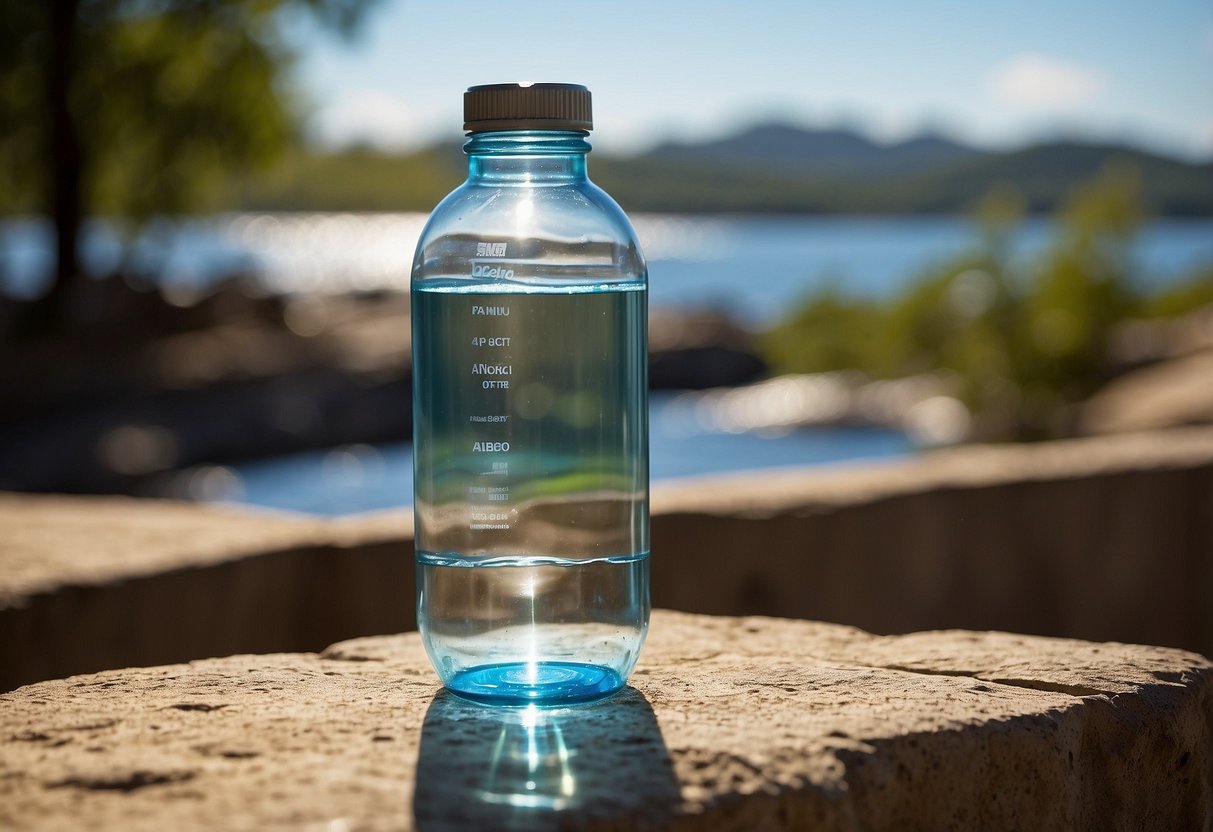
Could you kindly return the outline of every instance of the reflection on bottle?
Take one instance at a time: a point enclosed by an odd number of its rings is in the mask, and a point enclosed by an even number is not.
[[[458,828],[540,830],[561,828],[591,819],[649,826],[667,818],[678,803],[679,791],[667,751],[648,701],[634,688],[626,688],[610,700],[582,706],[550,709],[533,706],[485,708],[443,691],[436,695],[427,713],[422,734],[413,805],[418,830]]]

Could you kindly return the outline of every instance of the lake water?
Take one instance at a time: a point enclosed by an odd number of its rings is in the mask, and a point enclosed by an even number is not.
[[[884,297],[933,266],[974,250],[979,235],[975,224],[967,219],[950,217],[761,217],[639,215],[633,218],[650,266],[650,298],[654,307],[723,307],[751,326],[771,324],[799,298],[827,281],[854,295]],[[269,292],[336,292],[383,289],[406,290],[415,242],[427,217],[411,214],[244,214],[151,223],[127,259],[132,269],[156,275],[171,296],[186,301],[208,284],[233,273],[250,274]],[[1213,219],[1152,221],[1142,228],[1131,250],[1141,284],[1148,287],[1162,286],[1187,277],[1197,268],[1213,263]],[[49,225],[32,220],[0,221],[0,288],[24,296],[36,294],[44,282],[54,247]],[[105,222],[88,223],[83,249],[86,268],[99,275],[113,270],[121,257],[117,239]],[[1024,268],[1053,240],[1054,227],[1044,219],[1022,223],[1011,237],[1012,262]]]
[[[974,250],[979,232],[971,221],[950,217],[697,217],[640,215],[633,218],[649,261],[651,306],[670,308],[720,307],[752,327],[771,325],[813,289],[829,282],[856,296],[887,297],[928,269]],[[426,219],[422,214],[311,214],[303,215],[231,215],[153,224],[138,242],[129,262],[134,269],[157,275],[169,298],[185,303],[214,281],[234,273],[247,274],[265,291],[287,293],[335,293],[353,290],[406,290],[415,241]],[[778,466],[822,464],[914,453],[911,441],[898,432],[848,429],[772,433],[736,432],[705,426],[686,396],[654,394],[651,412],[651,470],[654,480]],[[407,443],[375,447],[347,447],[301,454],[200,473],[201,497],[239,499],[252,504],[324,514],[344,514],[409,504],[412,492],[411,448]],[[1140,285],[1155,288],[1176,282],[1213,263],[1213,219],[1152,221],[1143,227],[1131,249]],[[52,242],[49,226],[35,221],[0,222],[0,287],[18,295],[36,295],[50,261]],[[1055,229],[1045,220],[1023,222],[1011,238],[1012,263],[1024,271],[1051,242]],[[120,254],[116,239],[105,223],[90,223],[84,246],[85,265],[97,275],[113,270]]]
[[[875,429],[843,428],[766,433],[717,431],[703,425],[694,416],[695,395],[658,392],[650,397],[651,478],[657,481],[722,472],[835,463],[901,456],[914,452],[913,444],[901,432]],[[329,450],[306,452],[227,468],[215,479],[223,487],[213,496],[266,507],[326,515],[338,515],[404,506],[412,503],[413,468],[410,442],[374,446],[347,446]]]

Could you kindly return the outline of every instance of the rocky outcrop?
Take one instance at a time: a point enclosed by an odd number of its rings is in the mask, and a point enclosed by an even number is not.
[[[745,384],[762,377],[769,369],[758,353],[754,336],[722,312],[707,310],[680,312],[669,310],[654,310],[649,323],[649,380],[651,389],[704,389]]]
[[[550,712],[483,708],[440,693],[416,634],[350,641],[317,654],[237,656],[162,667],[119,670],[32,685],[0,697],[0,827],[26,829],[305,829],[344,830],[619,829],[736,830],[1203,829],[1213,822],[1213,664],[1197,655],[1166,649],[1033,638],[1000,633],[932,632],[881,638],[844,626],[759,618],[715,618],[657,611],[632,687],[605,703]]]
[[[1188,425],[1213,424],[1213,349],[1180,358],[1176,358],[1129,372],[1111,382],[1083,404],[1079,414],[1079,428],[1089,434],[1152,430]]]
[[[120,281],[85,281],[97,305],[109,313],[54,337],[7,344],[6,360],[0,368],[0,417],[7,425],[0,439],[0,489],[160,495],[173,492],[173,473],[199,464],[230,461],[348,443],[389,441],[406,435],[411,420],[410,351],[407,297],[255,298],[233,282],[183,308],[151,292],[131,292]]]
[[[1108,357],[1117,375],[1079,407],[1077,428],[1084,434],[1095,434],[1162,429],[1186,425],[1213,424],[1213,305],[1208,305],[1173,318],[1125,321],[1113,327],[1108,346]]]

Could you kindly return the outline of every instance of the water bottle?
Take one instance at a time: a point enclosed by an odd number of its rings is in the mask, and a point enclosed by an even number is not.
[[[647,269],[633,230],[618,205],[586,177],[587,136],[592,127],[590,91],[580,85],[535,83],[474,86],[464,94],[469,178],[436,207],[418,242],[411,282],[416,544],[419,628],[431,661],[446,687],[462,697],[491,704],[565,704],[602,698],[623,687],[644,640],[649,618],[649,539],[647,381]]]

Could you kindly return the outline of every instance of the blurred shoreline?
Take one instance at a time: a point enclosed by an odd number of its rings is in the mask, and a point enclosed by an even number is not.
[[[9,345],[0,378],[0,460],[0,489],[188,497],[181,473],[199,465],[237,463],[305,450],[404,441],[411,435],[411,380],[408,295],[394,291],[339,295],[252,296],[235,280],[217,285],[191,306],[175,305],[155,291],[134,291],[119,281],[89,281],[77,304],[97,314],[64,336]],[[653,309],[650,325],[650,385],[653,390],[703,391],[682,401],[704,428],[721,432],[782,432],[835,426],[884,428],[906,432],[920,446],[948,445],[982,436],[958,396],[958,380],[938,372],[891,380],[872,380],[854,370],[771,377],[751,332],[720,311]],[[1182,413],[1208,406],[1197,383],[1213,351],[1212,308],[1168,322],[1132,322],[1116,331],[1125,374],[1099,397],[1080,432],[1151,428],[1188,423]],[[1161,389],[1180,406],[1142,406]]]
[[[0,489],[162,495],[173,492],[174,472],[203,463],[227,463],[338,445],[403,441],[411,437],[411,357],[408,295],[391,291],[341,295],[252,296],[236,280],[223,282],[188,307],[176,305],[154,291],[134,291],[120,281],[106,280],[83,283],[87,295],[73,301],[96,315],[62,335],[9,344],[0,374]],[[752,348],[750,334],[717,312],[656,312],[652,315],[651,385],[652,389],[697,389],[742,384],[759,378],[767,368]],[[0,305],[12,315],[16,303]]]

